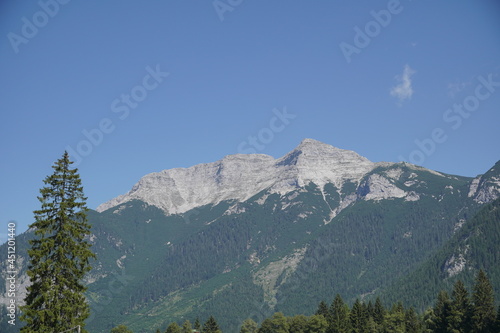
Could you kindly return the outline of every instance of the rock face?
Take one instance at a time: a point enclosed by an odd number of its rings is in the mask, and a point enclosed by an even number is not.
[[[341,198],[338,207],[330,207],[332,217],[356,200],[380,200],[404,197],[406,201],[415,201],[420,199],[419,194],[413,190],[411,186],[419,186],[420,182],[415,172],[401,186],[403,170],[409,168],[415,171],[425,171],[444,178],[444,174],[413,165],[382,162],[374,163],[352,151],[340,149],[312,139],[304,139],[295,149],[278,159],[262,154],[242,154],[230,155],[217,162],[196,165],[188,168],[177,168],[149,174],[143,177],[129,192],[100,205],[96,211],[101,212],[135,199],[160,208],[168,215],[184,213],[194,208],[227,200],[242,202],[265,190],[269,193],[278,193],[282,195],[314,183],[323,192],[325,184],[333,184]],[[470,185],[469,196],[480,203],[490,202],[500,195],[500,166],[498,162],[495,167],[491,169],[484,175],[474,180]],[[344,183],[351,183],[357,188],[356,192],[341,193]],[[389,171],[379,173],[373,171],[379,167]]]
[[[359,195],[363,197],[367,200],[379,200],[391,198],[404,198],[407,194],[405,191],[396,186],[392,183],[386,178],[378,174],[374,174],[369,176],[367,180],[358,188]]]
[[[469,190],[468,196],[473,198],[473,199],[480,204],[488,203],[500,197],[500,160],[489,170],[483,175],[476,177],[471,183]]]
[[[278,159],[262,154],[239,154],[226,156],[221,160],[213,163],[201,164],[188,168],[176,168],[146,175],[127,193],[100,205],[96,210],[100,212],[132,200],[137,199],[160,208],[168,214],[183,213],[193,208],[208,204],[215,204],[224,200],[232,200],[243,201],[267,188],[272,193],[279,193],[284,194],[313,182],[321,188],[328,183],[332,183],[339,189],[345,181],[358,182],[368,172],[373,169],[376,164],[352,151],[340,149],[311,139],[305,139],[293,151]]]

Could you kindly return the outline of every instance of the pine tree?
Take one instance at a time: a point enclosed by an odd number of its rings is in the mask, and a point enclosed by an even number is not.
[[[406,311],[405,316],[405,325],[406,333],[416,333],[420,332],[420,324],[416,313],[412,306],[411,308]]]
[[[366,313],[368,317],[373,317],[374,313],[374,306],[371,300],[370,300],[366,306]]]
[[[212,316],[210,316],[208,320],[204,323],[202,332],[205,333],[219,333],[221,332],[217,323],[214,317]]]
[[[328,320],[330,315],[327,303],[325,301],[321,301],[315,314],[317,315],[321,315],[326,319]]]
[[[379,297],[376,298],[378,299],[376,299],[373,311],[373,318],[375,322],[379,327],[383,327],[386,311]]]
[[[399,302],[393,305],[390,312],[386,313],[384,321],[384,332],[389,333],[401,333],[405,332],[405,327],[406,321],[404,308],[401,302]]]
[[[493,332],[493,327],[495,320],[494,295],[492,286],[488,278],[483,270],[480,270],[476,278],[476,282],[474,287],[473,298],[472,328],[472,332],[479,333],[486,333]]]
[[[428,333],[433,332],[433,329],[435,325],[434,322],[435,317],[434,314],[434,310],[431,308],[429,308],[425,310],[423,316],[422,320],[423,319],[422,323],[424,328],[424,332]]]
[[[431,327],[435,333],[447,333],[448,325],[448,319],[450,312],[450,306],[451,306],[448,294],[446,291],[440,291],[438,295],[436,303],[433,309],[432,323]]]
[[[192,326],[190,322],[188,321],[190,320],[186,320],[183,324],[181,332],[184,333],[192,333]]]
[[[455,283],[454,288],[452,295],[452,300],[449,315],[447,319],[448,323],[448,331],[452,333],[461,333],[470,332],[471,309],[469,297],[468,292],[463,283],[460,280]]]
[[[86,214],[87,210],[80,177],[76,169],[70,169],[71,162],[66,151],[62,157],[53,165],[54,173],[43,181],[47,185],[40,190],[41,194],[38,198],[41,203],[41,209],[34,211],[35,217],[35,222],[29,226],[34,230],[35,238],[30,241],[31,248],[28,252],[30,259],[27,273],[30,278],[31,284],[27,289],[25,304],[21,309],[23,313],[21,319],[27,323],[21,330],[26,333],[61,332],[80,326],[82,332],[86,332],[84,328],[84,321],[89,315],[89,307],[83,294],[86,288],[81,281],[85,274],[91,269],[89,260],[96,257],[90,250],[91,244],[84,238],[90,234],[90,226],[87,222]]]
[[[199,330],[201,330],[201,324],[198,317],[197,319],[196,317],[194,324],[194,329]]]
[[[339,294],[337,294],[330,308],[331,319],[331,323],[329,327],[328,332],[335,333],[345,333],[349,332],[349,309]]]
[[[378,326],[373,318],[374,317],[369,317],[366,328],[366,333],[377,333],[382,331],[380,329],[379,331],[379,326]]]
[[[364,305],[358,300],[360,299],[356,299],[355,302],[352,307],[350,314],[351,332],[356,333],[364,333],[366,330],[366,325],[368,321],[368,320]]]

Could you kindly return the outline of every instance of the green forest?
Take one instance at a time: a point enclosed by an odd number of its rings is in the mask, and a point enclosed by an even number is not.
[[[276,312],[270,317],[266,318],[259,324],[250,317],[241,323],[240,333],[432,333],[500,333],[500,308],[495,310],[495,297],[493,288],[489,279],[484,271],[480,270],[470,291],[466,287],[462,281],[458,280],[454,285],[451,294],[444,290],[440,291],[436,296],[434,306],[429,308],[422,313],[415,311],[413,307],[405,308],[400,301],[389,306],[385,305],[378,296],[375,301],[364,302],[358,299],[350,306],[337,293],[330,305],[324,301],[320,302],[314,315],[308,316],[301,314],[286,316],[280,312]],[[164,330],[158,329],[151,331],[158,333],[190,333],[194,332],[209,333],[222,333],[215,317],[211,316],[202,325],[197,317],[192,324],[188,319],[182,323],[172,322]],[[123,324],[111,329],[111,333],[134,333]]]
[[[400,199],[380,201],[360,200],[342,211],[330,223],[326,223],[331,208],[339,205],[338,189],[328,183],[323,192],[314,184],[282,196],[264,191],[241,203],[226,201],[197,208],[188,214],[167,216],[158,208],[137,200],[101,213],[85,209],[85,218],[66,208],[84,204],[80,186],[73,186],[80,196],[72,195],[59,199],[58,183],[47,179],[48,186],[42,189],[42,210],[36,211],[47,235],[38,235],[32,230],[17,236],[18,255],[24,263],[19,268],[21,276],[36,276],[41,284],[46,276],[65,277],[61,274],[43,274],[49,268],[58,273],[63,266],[72,268],[71,281],[78,280],[80,302],[66,301],[61,307],[70,310],[75,303],[86,305],[78,312],[90,315],[77,322],[61,321],[57,333],[77,327],[90,332],[137,333],[200,332],[500,332],[494,293],[500,290],[500,253],[497,249],[500,236],[500,198],[482,206],[467,196],[470,180],[438,175],[401,167],[403,184],[416,177],[422,182],[418,187],[422,197],[416,201]],[[58,288],[33,289],[30,306],[33,319],[26,332],[39,332],[40,313],[46,311],[36,299]],[[66,224],[81,231],[71,244],[57,220],[51,218],[61,210]],[[82,269],[73,269],[55,249],[69,251],[65,256],[82,255]],[[0,333],[18,333],[28,318],[19,318],[19,325],[13,326],[0,318]],[[37,267],[41,255],[54,257],[50,267]],[[53,178],[68,174],[69,162],[64,158],[64,171],[57,165]],[[341,192],[355,194],[353,185],[344,185]],[[382,168],[373,172],[389,174],[392,169]],[[232,207],[236,207],[240,214],[225,214]],[[6,318],[6,307],[1,306],[1,318]],[[0,262],[6,262],[4,244]],[[48,333],[52,333],[54,324],[46,324]],[[5,292],[5,283],[0,283],[0,292]],[[89,248],[97,259],[90,259]],[[73,182],[78,185],[79,178],[75,176]],[[65,301],[71,297],[59,297]]]

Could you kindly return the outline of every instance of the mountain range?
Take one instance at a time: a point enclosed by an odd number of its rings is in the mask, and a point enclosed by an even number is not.
[[[86,327],[93,332],[107,332],[122,322],[136,332],[151,332],[158,328],[163,329],[172,321],[205,320],[211,315],[215,316],[224,332],[237,332],[242,321],[250,317],[259,322],[278,310],[289,315],[314,313],[320,300],[331,302],[338,292],[348,303],[358,299],[368,300],[379,296],[387,302],[398,300],[422,310],[433,304],[437,290],[450,288],[458,278],[470,283],[479,269],[484,269],[489,275],[496,290],[500,290],[499,202],[500,192],[500,161],[482,175],[473,178],[446,174],[408,163],[372,162],[352,151],[340,149],[312,139],[304,139],[293,151],[278,159],[262,154],[230,155],[216,162],[146,174],[129,192],[102,204],[88,215],[93,230],[89,239],[98,258],[86,278],[92,314]],[[28,281],[26,274],[28,241],[33,234],[29,231],[17,237],[20,299]],[[0,304],[7,302],[6,290],[4,282],[0,286]],[[0,248],[1,272],[6,262],[5,244]]]

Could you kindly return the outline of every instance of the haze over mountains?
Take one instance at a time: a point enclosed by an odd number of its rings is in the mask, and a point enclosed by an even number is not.
[[[104,332],[123,322],[137,333],[163,327],[171,321],[216,316],[224,331],[236,333],[237,327],[246,317],[263,318],[277,310],[289,314],[311,314],[321,299],[330,302],[337,292],[350,302],[357,298],[368,299],[379,296],[391,301],[397,299],[423,310],[435,296],[434,289],[450,287],[457,278],[469,281],[481,267],[487,271],[497,291],[500,287],[500,262],[483,252],[500,250],[494,239],[500,222],[496,217],[500,190],[500,162],[480,176],[473,178],[445,174],[407,163],[372,162],[352,151],[340,149],[312,139],[304,139],[293,151],[278,159],[260,154],[226,156],[220,161],[183,168],[172,169],[146,175],[128,192],[100,205],[97,210],[89,212],[89,221],[92,225],[91,241],[98,258],[87,278],[89,298],[93,312],[88,328],[94,332]],[[460,233],[478,229],[491,238],[476,236],[465,245]],[[31,232],[19,236],[24,275],[26,264],[26,244]],[[487,209],[492,218],[476,217],[477,211]],[[419,294],[399,292],[415,286],[421,287]]]

